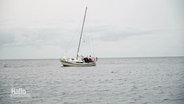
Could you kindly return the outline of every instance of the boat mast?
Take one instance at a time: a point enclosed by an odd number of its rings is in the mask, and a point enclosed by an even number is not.
[[[82,36],[84,25],[86,16],[87,10],[87,5],[86,7],[84,16],[83,21],[81,32],[79,41],[77,53],[77,58],[78,60],[78,56],[80,47]]]

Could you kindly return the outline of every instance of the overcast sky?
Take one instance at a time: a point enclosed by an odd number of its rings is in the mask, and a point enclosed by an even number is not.
[[[88,6],[88,10],[86,20],[83,36],[81,52],[86,55],[93,53],[98,57],[146,57],[169,56],[184,56],[184,1],[182,0],[0,0],[0,59],[11,59],[54,58],[59,58],[65,56],[76,56],[77,47],[85,8],[86,4]]]

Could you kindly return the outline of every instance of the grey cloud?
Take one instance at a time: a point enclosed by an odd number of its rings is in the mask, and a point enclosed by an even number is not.
[[[97,27],[92,27],[89,29],[87,29],[87,32],[94,36],[96,40],[107,41],[116,41],[120,40],[124,38],[135,36],[146,35],[152,34],[152,33],[157,31],[155,30],[144,30],[140,29],[128,28],[117,28],[110,26],[101,26]]]
[[[14,35],[13,35],[9,32],[0,31],[0,47],[5,46],[3,45],[11,44],[15,42],[15,38]]]
[[[7,31],[6,31],[2,29],[0,31],[0,46],[3,47],[27,47],[25,46],[40,47],[46,45],[55,45],[63,47],[67,47],[67,45],[66,43],[70,40],[72,32],[64,29],[56,28],[22,28],[13,28],[15,29],[10,29]]]
[[[108,32],[104,33],[105,34],[100,37],[100,38],[105,41],[116,41],[120,40],[124,38],[135,36],[143,35],[148,34],[148,36],[151,32],[152,34],[152,31],[147,31],[135,30],[131,30],[133,31],[128,30],[124,29],[126,30],[114,30],[106,31]]]

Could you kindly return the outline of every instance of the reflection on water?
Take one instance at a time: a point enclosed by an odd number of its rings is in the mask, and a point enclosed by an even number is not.
[[[99,59],[96,67],[62,67],[59,60],[0,60],[0,100],[2,104],[44,104],[183,104],[184,100],[184,69],[183,71],[184,63],[184,57],[178,58],[135,58],[103,59]],[[23,96],[11,97],[11,88],[20,88],[25,89],[26,93],[31,96]]]

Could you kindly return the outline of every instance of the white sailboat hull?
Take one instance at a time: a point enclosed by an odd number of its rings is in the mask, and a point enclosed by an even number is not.
[[[82,37],[83,30],[86,16],[87,8],[86,6],[83,22],[80,36],[79,41],[77,52],[77,56],[75,60],[75,58],[63,58],[61,59],[61,63],[62,63],[64,67],[83,67],[96,66],[96,62],[97,58],[91,57],[92,56],[83,58],[82,55],[79,55],[79,51]]]
[[[62,59],[61,58],[61,63],[62,63],[64,67],[83,67],[96,66],[96,62],[95,61],[93,62],[87,62],[89,63],[78,61],[70,61]]]

